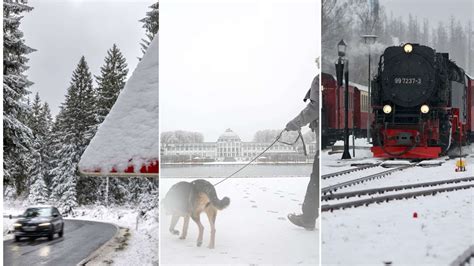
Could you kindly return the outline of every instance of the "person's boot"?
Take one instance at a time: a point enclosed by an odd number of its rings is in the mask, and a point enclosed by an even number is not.
[[[302,227],[306,229],[307,230],[315,230],[315,219],[307,219],[303,214],[299,215],[293,214],[289,214],[288,217],[289,220],[294,224],[300,227]]]

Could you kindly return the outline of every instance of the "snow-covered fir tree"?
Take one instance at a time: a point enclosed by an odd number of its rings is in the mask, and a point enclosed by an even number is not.
[[[112,48],[107,51],[107,55],[104,60],[104,65],[100,69],[100,76],[96,76],[97,88],[97,104],[98,124],[102,123],[105,118],[114,104],[118,96],[125,85],[126,79],[128,72],[126,60],[116,45],[114,44]]]
[[[146,30],[146,39],[142,39],[141,48],[143,55],[146,51],[149,45],[155,36],[158,32],[159,28],[159,2],[156,2],[149,7],[151,10],[146,13],[146,17],[140,20],[140,22],[144,23],[143,28],[147,29]]]
[[[48,190],[44,179],[48,169],[47,158],[48,160],[47,151],[47,147],[46,138],[50,135],[47,114],[44,110],[38,92],[33,101],[31,108],[31,112],[28,120],[28,124],[33,133],[33,148],[30,153],[30,159],[31,163],[28,176],[28,181],[29,193],[28,198],[30,203],[45,203],[48,198]]]
[[[33,84],[24,73],[28,68],[26,64],[29,61],[26,55],[35,51],[35,50],[25,44],[23,33],[19,28],[23,13],[31,11],[33,8],[27,5],[27,0],[4,0],[3,7],[3,86],[3,148],[4,186],[14,186],[17,196],[25,191],[25,186],[29,165],[29,154],[33,145],[31,131],[25,123],[25,119],[30,111],[25,98],[29,94],[28,87]]]
[[[53,162],[54,158],[53,155],[55,151],[52,149],[56,146],[51,145],[52,139],[52,135],[53,121],[49,105],[46,101],[42,106],[41,115],[42,119],[45,124],[45,128],[48,133],[44,139],[44,147],[42,155],[43,156],[44,174],[44,179],[47,187],[50,187],[51,181],[51,177],[50,172],[53,167]]]
[[[107,51],[107,54],[104,60],[104,64],[100,69],[100,76],[96,76],[97,88],[97,113],[98,125],[100,125],[108,114],[109,113],[121,91],[125,85],[126,79],[128,72],[126,60],[116,45],[114,44],[112,48]],[[107,195],[107,178],[101,178],[98,190],[97,200],[102,201],[105,205],[123,203],[124,196],[127,192],[125,188],[127,181],[126,179],[114,178],[109,178],[108,190],[109,190]]]
[[[34,149],[31,157],[33,161],[32,167],[31,165],[29,174],[30,178],[30,184],[29,189],[28,200],[30,204],[36,204],[47,203],[49,194],[44,178],[45,171],[44,166],[44,162],[42,157],[40,153],[41,148],[39,143],[37,141],[34,146]]]
[[[95,134],[94,129],[97,123],[96,114],[95,92],[92,85],[92,77],[88,66],[84,57],[81,57],[78,66],[74,71],[72,77],[64,102],[61,106],[60,112],[57,117],[54,127],[55,132],[52,134],[59,140],[55,143],[55,167],[51,170],[52,177],[52,192],[51,197],[58,205],[61,210],[67,213],[72,211],[78,204],[78,195],[84,195],[84,192],[91,191],[91,186],[87,186],[87,179],[82,184],[77,171],[77,165],[82,154],[92,138]]]

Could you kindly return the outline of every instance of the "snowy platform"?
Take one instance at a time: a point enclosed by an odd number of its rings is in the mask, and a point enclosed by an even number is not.
[[[301,213],[301,204],[303,200],[309,178],[269,178],[238,178],[230,179],[220,184],[216,188],[219,199],[225,196],[231,197],[230,207],[218,212],[216,223],[216,248],[212,250],[207,248],[209,241],[209,226],[206,216],[202,214],[201,219],[205,228],[203,247],[196,247],[196,242],[198,230],[196,225],[191,219],[189,227],[188,236],[185,240],[180,240],[177,236],[170,234],[168,230],[171,218],[162,211],[160,217],[160,265],[183,264],[193,265],[200,264],[260,264],[315,265],[319,264],[319,231],[307,231],[291,224],[286,217],[288,213]],[[160,178],[160,197],[164,197],[171,186],[180,181],[191,181],[195,179]],[[182,231],[182,218],[175,229]],[[212,183],[216,183],[222,179],[207,179]]]

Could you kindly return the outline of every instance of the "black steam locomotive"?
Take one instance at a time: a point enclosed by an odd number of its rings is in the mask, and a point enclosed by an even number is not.
[[[450,60],[448,53],[438,53],[432,48],[421,45],[408,43],[401,46],[388,47],[381,56],[378,67],[378,72],[372,83],[372,90],[371,97],[374,120],[372,125],[373,153],[375,157],[392,158],[436,158],[446,153],[451,146],[468,141],[472,120],[471,108],[469,100],[472,96],[472,80],[467,77],[463,70]]]

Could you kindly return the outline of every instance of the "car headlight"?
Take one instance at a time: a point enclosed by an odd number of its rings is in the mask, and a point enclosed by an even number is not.
[[[48,221],[47,223],[42,223],[38,225],[40,226],[49,226],[50,224]]]
[[[20,227],[23,225],[20,223],[14,223],[14,227]]]
[[[404,45],[403,48],[406,54],[407,53],[411,53],[413,50],[413,46],[410,44],[408,43]]]
[[[387,114],[391,113],[392,109],[393,108],[389,105],[385,105],[384,107],[383,105],[383,111],[386,115]]]
[[[422,105],[420,109],[420,111],[424,114],[428,113],[430,109],[428,105]]]

